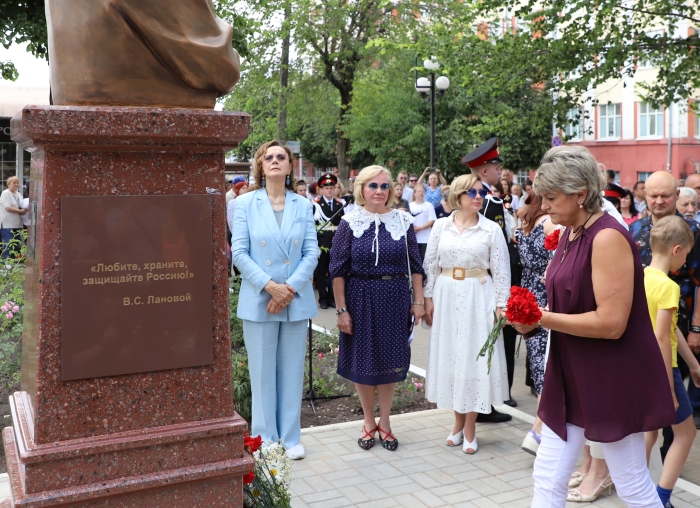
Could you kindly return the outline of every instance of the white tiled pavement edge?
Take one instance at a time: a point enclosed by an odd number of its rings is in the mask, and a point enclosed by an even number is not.
[[[7,473],[2,473],[4,474],[0,474],[0,502],[6,498],[10,497],[11,492],[10,487],[9,478]]]

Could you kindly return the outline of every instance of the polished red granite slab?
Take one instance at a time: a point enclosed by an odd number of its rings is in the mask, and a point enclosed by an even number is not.
[[[241,506],[241,475],[252,469],[252,460],[243,451],[242,438],[245,422],[234,413],[232,397],[225,233],[224,154],[247,137],[249,118],[247,114],[194,110],[91,107],[26,106],[12,121],[12,138],[32,153],[30,201],[37,203],[36,223],[28,233],[35,236],[35,255],[27,258],[25,324],[23,340],[22,390],[11,397],[14,426],[5,430],[3,435],[15,506]],[[200,247],[212,258],[212,365],[62,382],[61,371],[61,198],[65,196],[156,195],[177,195],[206,193],[211,197],[213,245]]]

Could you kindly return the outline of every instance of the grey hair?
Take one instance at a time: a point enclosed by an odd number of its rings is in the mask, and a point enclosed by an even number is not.
[[[679,188],[679,198],[694,197],[696,202],[698,201],[697,193],[696,192],[693,188],[685,186]]]
[[[536,173],[532,188],[536,194],[541,196],[551,192],[560,192],[570,195],[587,190],[587,195],[583,203],[583,208],[590,213],[600,212],[602,205],[602,176],[597,162],[588,149],[580,146],[560,146],[552,148],[546,152]]]

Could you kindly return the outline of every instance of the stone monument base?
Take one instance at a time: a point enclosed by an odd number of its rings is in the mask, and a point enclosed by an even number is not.
[[[235,413],[232,393],[224,186],[224,154],[247,137],[249,118],[247,114],[196,110],[46,106],[28,106],[12,120],[12,138],[32,153],[30,215],[25,277],[25,302],[21,391],[10,396],[13,425],[2,432],[12,496],[1,507],[232,508],[243,506],[242,478],[255,464],[242,443],[246,422]],[[177,203],[192,202],[187,196],[198,196],[200,227],[178,219]],[[113,201],[112,216],[96,206],[76,215],[68,205],[84,198],[89,204],[102,197]],[[207,311],[206,319],[193,331],[186,327],[173,330],[172,321]],[[108,302],[104,307],[73,314],[77,297],[86,302]],[[205,227],[209,241],[190,242],[188,233]],[[67,370],[68,362],[90,368],[89,374]],[[67,346],[77,339],[86,341],[75,356]],[[131,196],[132,215],[122,213],[124,196]],[[148,228],[162,223],[162,236],[154,237]],[[166,225],[183,232],[173,242]],[[133,246],[152,249],[142,255]],[[103,273],[117,268],[134,272]],[[88,330],[89,322],[106,327]]]
[[[252,469],[252,459],[243,451],[243,433],[248,424],[237,415],[233,417],[167,426],[40,445],[33,442],[30,425],[31,417],[26,406],[26,394],[18,391],[10,397],[14,426],[3,429],[3,438],[12,498],[4,501],[3,507],[147,507],[166,506],[170,508],[229,506],[242,506],[242,490],[241,477]]]

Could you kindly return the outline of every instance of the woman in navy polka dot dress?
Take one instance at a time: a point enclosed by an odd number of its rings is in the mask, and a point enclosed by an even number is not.
[[[378,432],[384,448],[394,451],[399,444],[392,433],[389,419],[396,383],[406,378],[410,362],[409,327],[411,315],[418,323],[424,314],[423,287],[425,277],[410,213],[388,208],[387,203],[393,202],[391,176],[388,170],[380,166],[369,166],[360,172],[355,182],[355,199],[360,208],[343,217],[335,235],[331,252],[330,274],[332,278],[340,333],[337,373],[354,382],[361,402],[365,418],[362,436],[358,440],[359,446],[368,451],[374,444],[374,436]],[[380,415],[378,424],[374,418],[375,390],[378,394]],[[413,299],[409,288],[408,275],[409,258],[414,292]]]

